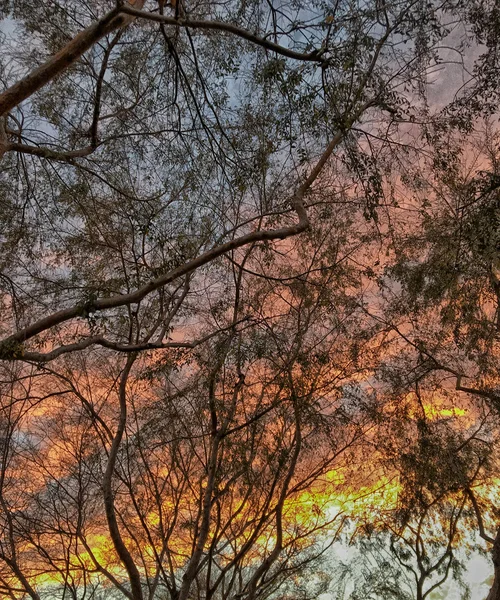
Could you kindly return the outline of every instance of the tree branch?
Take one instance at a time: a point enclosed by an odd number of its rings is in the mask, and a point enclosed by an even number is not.
[[[135,600],[143,600],[143,595],[140,574],[130,552],[126,546],[121,535],[117,520],[112,485],[112,480],[122,438],[125,431],[127,415],[127,407],[126,392],[128,377],[137,355],[132,353],[128,358],[120,379],[119,394],[120,413],[118,427],[111,446],[107,467],[103,478],[102,487],[106,517],[108,524],[109,533],[116,551],[124,566],[128,574],[131,586],[132,596]]]
[[[56,54],[32,72],[0,94],[0,116],[4,115],[64,71],[104,36],[119,28],[125,27],[133,21],[133,17],[124,15],[122,10],[126,7],[117,6],[106,14],[100,19],[78,34]],[[142,8],[145,0],[130,0],[130,3]]]
[[[9,142],[5,144],[4,152],[14,151],[39,157],[59,161],[66,162],[76,158],[86,157],[92,153],[95,149],[95,147],[89,146],[79,149],[70,151],[61,151],[53,150],[49,148],[36,146],[15,142]]]
[[[72,344],[63,345],[47,353],[35,352],[22,352],[22,359],[26,361],[41,363],[47,363],[57,358],[62,355],[77,351],[83,350],[91,346],[96,345],[127,354],[149,350],[170,349],[193,349],[209,340],[219,334],[231,329],[236,325],[249,319],[243,318],[235,324],[233,322],[229,327],[218,329],[197,340],[182,342],[170,342],[162,343],[161,341],[140,343],[136,344],[123,344],[109,340],[101,336],[93,336]],[[19,357],[13,357],[12,360],[14,360]]]
[[[151,13],[136,9],[130,6],[122,6],[122,12],[131,16],[164,24],[189,29],[216,30],[230,33],[283,56],[297,60],[322,63],[326,63],[327,59],[323,57],[321,51],[315,50],[309,53],[303,53],[292,50],[254,34],[234,24],[220,21],[200,20],[185,18],[168,17],[157,13]]]
[[[471,489],[467,487],[464,491],[467,495],[471,501],[476,517],[478,525],[480,537],[489,543],[494,544],[495,542],[494,538],[493,538],[486,533],[480,509],[474,494]]]

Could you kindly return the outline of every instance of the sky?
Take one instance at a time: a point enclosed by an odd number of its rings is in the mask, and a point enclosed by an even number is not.
[[[492,569],[491,562],[485,557],[475,554],[468,562],[466,580],[470,586],[472,600],[483,600],[487,596],[492,575]],[[463,69],[448,65],[442,69],[436,70],[431,88],[430,100],[434,106],[443,105],[449,102],[448,91],[456,87],[456,77],[463,74]],[[462,596],[460,591],[451,580],[430,596],[434,600],[446,599],[451,600],[460,600]],[[337,543],[332,550],[332,566],[336,559],[344,560],[356,560],[356,550],[344,544]],[[12,31],[14,25],[13,21],[7,19],[0,22],[0,32],[8,34]],[[320,600],[328,600],[333,598],[333,594],[324,594]],[[449,51],[446,55],[447,59],[454,60]]]

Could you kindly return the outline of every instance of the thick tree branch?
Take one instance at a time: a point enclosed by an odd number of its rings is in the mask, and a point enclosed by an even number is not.
[[[456,390],[486,398],[497,403],[500,402],[500,396],[491,390],[474,388],[469,387],[461,385],[462,378],[465,375],[458,374],[444,367],[440,367],[444,370],[452,373],[457,376],[456,383]]]
[[[4,152],[13,151],[53,160],[65,162],[70,161],[76,158],[81,158],[90,155],[95,149],[95,147],[89,146],[80,149],[69,151],[61,151],[53,150],[49,148],[36,146],[15,142],[7,142],[4,148]]]
[[[271,552],[256,570],[252,577],[248,583],[245,595],[249,600],[255,600],[259,584],[282,552],[283,548],[283,509],[289,490],[290,483],[295,472],[302,447],[302,431],[300,410],[297,404],[297,399],[294,391],[292,391],[292,395],[295,419],[295,433],[293,442],[294,448],[287,471],[275,510],[275,521],[276,525],[275,544]]]
[[[0,116],[4,115],[64,71],[104,36],[119,28],[125,27],[133,21],[133,16],[121,14],[123,7],[118,6],[81,32],[67,44],[57,53],[40,66],[25,77],[0,94]],[[144,0],[130,0],[131,4],[141,9],[144,4]]]

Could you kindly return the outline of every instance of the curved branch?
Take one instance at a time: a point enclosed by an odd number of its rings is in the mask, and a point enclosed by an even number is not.
[[[79,539],[81,542],[92,561],[96,570],[107,578],[124,596],[130,600],[134,600],[132,595],[119,581],[114,575],[99,562],[91,548],[83,535],[79,535]]]
[[[209,340],[217,335],[222,333],[247,320],[245,317],[236,323],[232,323],[227,327],[219,329],[197,340],[182,342],[170,342],[162,343],[161,341],[153,342],[147,342],[135,344],[123,344],[111,341],[101,336],[95,336],[86,338],[78,342],[61,346],[49,352],[45,353],[30,351],[22,352],[22,359],[26,361],[41,363],[46,363],[52,361],[62,355],[77,351],[83,350],[91,346],[98,345],[119,352],[128,354],[138,352],[149,350],[170,349],[193,349]]]
[[[130,6],[122,6],[122,12],[134,17],[157,22],[166,25],[171,25],[188,29],[216,30],[230,33],[280,55],[297,60],[322,63],[326,63],[327,59],[323,57],[323,52],[320,50],[315,50],[309,53],[303,53],[295,51],[276,43],[272,42],[234,24],[220,21],[202,20],[183,18],[170,17],[155,13],[151,13],[136,9]]]
[[[495,539],[488,535],[485,530],[482,516],[481,511],[478,504],[474,494],[468,486],[464,491],[469,498],[473,507],[476,518],[478,525],[480,537],[484,540],[492,544],[495,544]]]

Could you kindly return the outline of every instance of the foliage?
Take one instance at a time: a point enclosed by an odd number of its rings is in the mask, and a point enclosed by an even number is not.
[[[263,3],[255,0],[88,2],[3,2],[0,111],[0,427],[0,591],[13,599],[126,597],[135,600],[311,598],[328,588],[327,550],[353,522],[360,545],[392,552],[397,564],[386,559],[364,572],[351,597],[402,597],[403,572],[413,572],[418,599],[451,573],[461,578],[455,548],[467,538],[461,527],[491,526],[496,514],[479,485],[495,477],[500,265],[498,261],[498,143],[493,125],[479,133],[478,118],[492,113],[497,88],[497,7],[484,2],[392,0]],[[430,77],[436,67],[452,68],[444,47],[467,59],[477,43],[485,46],[469,70],[475,76],[442,106],[432,107]],[[374,510],[381,482],[396,482],[394,507],[385,495]],[[452,411],[464,404],[472,416],[466,424]],[[368,511],[358,501],[365,496],[373,503]]]

